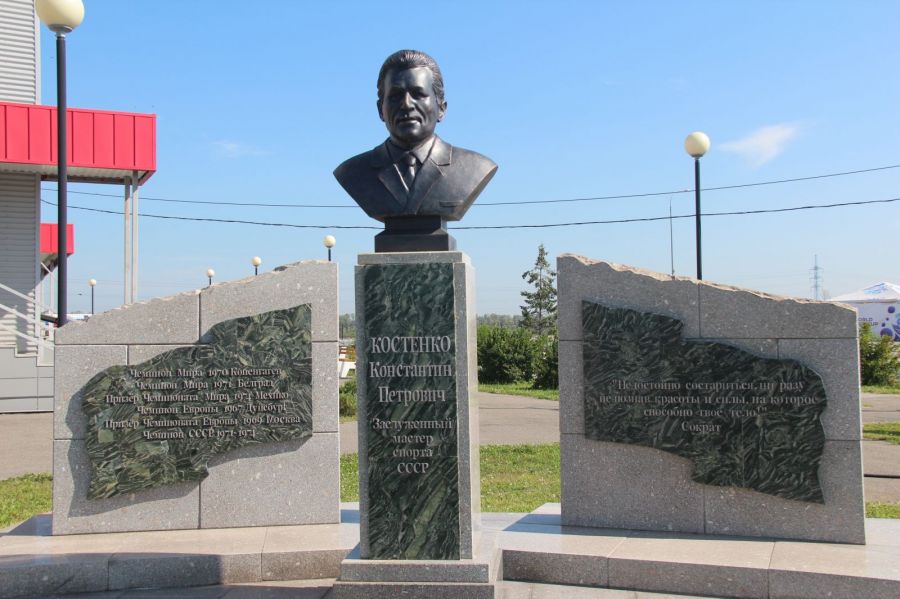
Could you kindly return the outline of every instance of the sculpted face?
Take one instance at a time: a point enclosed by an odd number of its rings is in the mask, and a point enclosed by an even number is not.
[[[415,67],[409,69],[388,71],[383,82],[383,100],[380,106],[380,117],[385,123],[392,141],[399,146],[408,149],[413,148],[433,135],[437,123],[442,120],[447,102],[439,102],[433,91],[433,74],[428,67]]]

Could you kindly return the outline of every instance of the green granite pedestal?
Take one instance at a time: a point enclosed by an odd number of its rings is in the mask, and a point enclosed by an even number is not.
[[[459,251],[360,254],[356,274],[357,353],[360,492],[360,550],[344,561],[335,597],[392,596],[403,588],[404,596],[433,596],[442,584],[442,596],[457,591],[469,597],[493,597],[490,550],[474,551],[480,520],[480,499],[477,407],[472,394],[477,385],[475,340],[474,273],[469,258]]]

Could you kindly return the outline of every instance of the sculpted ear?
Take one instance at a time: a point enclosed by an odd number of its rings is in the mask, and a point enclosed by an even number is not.
[[[437,120],[438,122],[442,121],[443,118],[447,108],[447,103],[446,101],[442,101],[439,106],[439,110]]]
[[[382,114],[382,100],[380,99],[376,101],[376,106],[378,113],[380,121],[381,119],[384,123],[384,118]]]

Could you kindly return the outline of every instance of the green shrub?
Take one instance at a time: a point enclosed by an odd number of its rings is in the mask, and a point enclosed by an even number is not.
[[[356,379],[353,378],[342,384],[339,389],[339,415],[345,417],[352,417],[357,415],[357,386]]]
[[[869,323],[863,323],[860,328],[859,343],[861,380],[863,385],[890,385],[895,384],[900,373],[900,347],[889,336],[876,335]]]
[[[508,328],[486,325],[478,326],[477,338],[479,373],[479,381],[486,383],[510,383],[516,381],[529,380],[533,377],[534,343],[530,332],[522,328]]]
[[[533,373],[532,388],[537,389],[557,389],[559,384],[558,367],[559,358],[558,349],[558,340],[556,335],[543,335],[534,340]]]

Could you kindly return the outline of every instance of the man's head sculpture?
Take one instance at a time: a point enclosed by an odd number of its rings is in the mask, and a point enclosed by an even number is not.
[[[391,137],[375,148],[346,160],[333,172],[339,183],[369,216],[385,223],[385,231],[376,236],[376,251],[434,251],[455,249],[455,241],[446,233],[446,221],[460,220],[496,172],[497,166],[485,156],[447,144],[433,133],[437,124],[443,119],[446,109],[443,77],[436,61],[425,53],[413,50],[401,50],[388,57],[379,71],[377,105],[379,116],[385,123]]]

